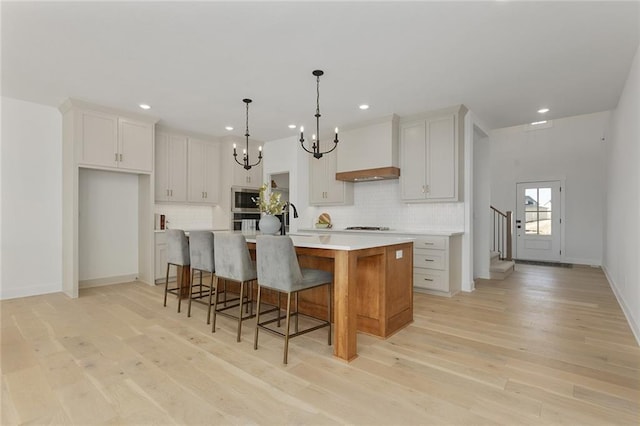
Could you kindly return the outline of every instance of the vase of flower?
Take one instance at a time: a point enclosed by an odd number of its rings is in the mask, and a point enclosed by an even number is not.
[[[280,199],[282,194],[271,192],[267,194],[268,184],[263,184],[259,190],[259,196],[257,200],[254,199],[260,211],[263,215],[259,222],[259,227],[262,234],[275,234],[279,232],[281,225],[281,221],[276,216],[282,213],[286,203]]]
[[[266,214],[262,216],[259,222],[259,228],[262,234],[268,234],[270,235],[279,233],[280,228],[281,224],[280,220],[275,216],[270,214]]]

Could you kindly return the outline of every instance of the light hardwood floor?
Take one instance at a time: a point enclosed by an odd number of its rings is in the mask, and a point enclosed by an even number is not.
[[[348,364],[333,358],[323,329],[291,341],[288,366],[281,365],[283,341],[261,332],[259,351],[253,351],[251,322],[245,323],[242,343],[235,342],[235,322],[219,316],[217,334],[210,334],[204,307],[196,304],[191,318],[176,313],[176,300],[171,297],[166,308],[162,307],[162,288],[133,283],[82,290],[79,300],[56,294],[1,301],[2,425],[23,424],[348,424],[384,425],[451,424],[639,424],[640,350],[600,269],[581,267],[570,269],[520,265],[506,281],[479,281],[475,292],[448,298],[415,294],[415,322],[385,341],[359,334],[359,358]]]

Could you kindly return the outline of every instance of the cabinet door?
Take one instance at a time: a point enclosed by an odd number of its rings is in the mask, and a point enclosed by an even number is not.
[[[92,165],[117,168],[118,164],[117,152],[118,136],[118,117],[91,111],[86,111],[81,113],[81,117],[78,124],[78,142],[79,148],[78,163],[85,165]]]
[[[169,141],[169,159],[168,166],[169,170],[170,196],[170,200],[176,202],[183,202],[187,200],[187,143],[188,139],[184,136],[175,135],[171,135]]]
[[[425,121],[407,123],[400,125],[401,174],[400,178],[401,184],[401,196],[403,200],[425,200],[426,185],[425,168],[426,136]]]
[[[170,201],[183,202],[187,200],[187,138],[182,136],[159,133],[156,135],[155,164],[155,201]]]
[[[118,118],[118,140],[119,162],[118,167],[124,169],[151,172],[153,165],[153,128],[151,124],[147,123],[139,122],[123,118]]]
[[[337,155],[335,150],[329,154],[323,155],[322,160],[324,160],[325,165],[324,174],[325,197],[324,201],[328,204],[340,204],[345,202],[345,182],[336,180],[335,177],[337,169]]]
[[[309,155],[309,203],[312,205],[321,205],[326,203],[325,197],[326,191],[325,175],[326,165],[325,166],[326,158],[324,157],[317,159]]]
[[[251,187],[260,187],[263,182],[263,167],[262,162],[257,165],[252,167],[247,173],[247,184]]]
[[[188,146],[188,202],[202,202],[204,198],[204,185],[205,163],[204,159],[205,155],[205,143],[194,139],[189,139]]]
[[[169,135],[162,133],[156,133],[155,138],[156,139],[155,146],[155,201],[170,201],[170,180],[169,176],[170,172],[169,161],[170,156],[169,151]]]
[[[189,139],[188,184],[188,201],[196,203],[215,204],[219,203],[219,170],[220,152],[219,145],[212,142],[202,141],[194,139]]]
[[[218,144],[214,143],[206,143],[204,150],[205,154],[204,177],[203,185],[204,195],[204,202],[210,204],[218,204],[220,197],[220,148]]]
[[[427,151],[426,155],[427,163],[427,168],[426,166],[428,190],[426,191],[427,199],[448,200],[452,200],[457,198],[457,152],[455,128],[455,117],[452,115],[447,117],[431,120],[427,124]]]

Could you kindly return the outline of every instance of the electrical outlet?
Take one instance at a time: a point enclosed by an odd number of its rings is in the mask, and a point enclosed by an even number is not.
[[[403,258],[403,250],[396,250],[396,259],[400,259]]]

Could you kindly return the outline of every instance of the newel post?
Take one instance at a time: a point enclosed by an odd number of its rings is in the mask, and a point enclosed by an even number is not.
[[[512,235],[513,231],[512,224],[512,211],[507,211],[506,214],[506,260],[511,261],[512,259]]]

